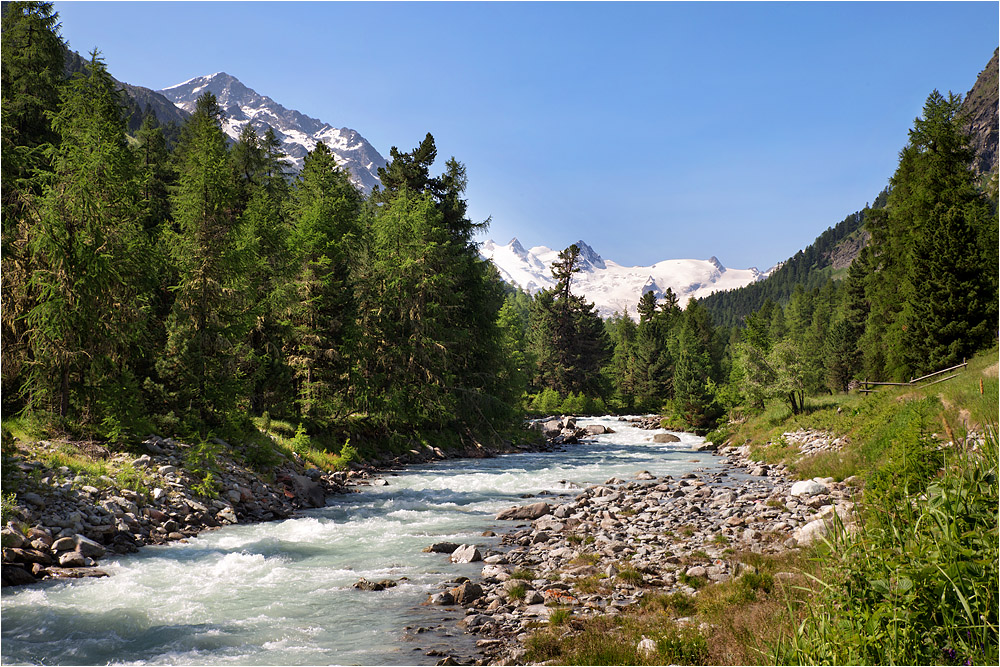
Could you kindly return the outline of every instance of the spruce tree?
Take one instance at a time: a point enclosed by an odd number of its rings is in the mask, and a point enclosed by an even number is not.
[[[287,245],[294,258],[293,295],[290,304],[289,318],[292,329],[287,352],[289,364],[294,374],[298,409],[303,416],[324,419],[344,415],[350,405],[345,399],[349,389],[348,374],[357,337],[355,322],[357,312],[351,267],[360,241],[359,215],[362,199],[345,172],[338,168],[332,154],[324,143],[319,143],[307,156],[293,193],[292,204],[292,230]]]
[[[3,413],[9,414],[24,407],[25,383],[31,358],[25,315],[35,306],[35,296],[30,286],[34,271],[28,246],[30,233],[38,212],[38,200],[42,193],[43,173],[50,171],[51,147],[58,143],[58,133],[52,128],[51,117],[56,113],[64,80],[63,65],[65,46],[59,34],[58,16],[49,2],[11,2],[3,4],[2,37],[0,44],[0,139],[3,148],[0,166],[0,291],[3,295],[3,307],[0,311],[0,367],[2,371],[2,391]]]
[[[129,380],[129,355],[145,321],[147,295],[141,275],[149,244],[139,225],[141,199],[136,161],[127,144],[120,96],[112,79],[95,52],[85,75],[78,75],[66,89],[52,127],[61,135],[61,143],[50,153],[54,174],[45,187],[39,216],[31,228],[32,285],[38,300],[27,316],[33,360],[30,386],[33,402],[69,417],[71,409],[80,420],[95,419],[100,411],[111,417],[124,408],[116,389]]]
[[[246,298],[247,240],[236,216],[236,181],[220,120],[221,114],[216,98],[209,92],[198,99],[196,109],[183,129],[177,151],[179,163],[179,183],[173,203],[177,231],[167,232],[167,243],[179,277],[173,289],[175,297],[166,325],[166,347],[156,364],[164,389],[164,402],[187,429],[204,435],[227,424],[246,397],[246,383],[239,370],[251,321],[251,310]]]

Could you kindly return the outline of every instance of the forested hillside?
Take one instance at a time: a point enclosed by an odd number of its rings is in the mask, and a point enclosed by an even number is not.
[[[513,385],[496,320],[504,292],[471,241],[477,226],[465,216],[465,167],[452,158],[439,177],[431,174],[437,151],[430,134],[411,152],[392,151],[393,160],[380,175],[384,188],[365,201],[322,143],[307,157],[304,170],[294,179],[287,177],[274,138],[248,127],[233,146],[220,129],[220,110],[212,94],[203,95],[172,150],[152,113],[134,133],[128,125],[131,106],[96,51],[81,71],[66,79],[63,46],[50,3],[10,3],[3,23],[3,414],[50,415],[55,426],[118,442],[149,430],[200,438],[247,433],[253,417],[281,418],[304,424],[307,432],[360,432],[408,437],[447,429],[464,437],[494,438],[517,420],[518,387]]]
[[[810,393],[845,390],[857,378],[902,379],[960,361],[995,340],[997,328],[997,206],[970,168],[975,161],[958,96],[931,93],[887,189],[873,203],[830,229],[763,283],[682,306],[669,289],[661,302],[647,292],[638,303],[639,323],[620,316],[605,321],[572,289],[581,249],[571,245],[553,267],[553,286],[533,296],[509,290],[479,253],[474,239],[483,226],[467,217],[465,166],[453,158],[434,176],[437,150],[430,133],[408,153],[394,148],[370,197],[357,191],[324,144],[317,144],[297,176],[286,174],[279,143],[270,128],[260,134],[249,124],[234,144],[222,131],[218,101],[203,94],[172,145],[152,113],[136,128],[129,124],[134,108],[97,53],[68,78],[65,49],[49,2],[7,4],[3,22],[3,414],[32,415],[58,428],[120,443],[146,431],[203,438],[224,433],[236,438],[276,419],[339,449],[352,435],[384,448],[431,435],[449,440],[504,439],[518,427],[524,412],[657,411],[676,427],[708,432],[723,415],[782,400],[798,413]]]
[[[869,233],[864,228],[865,217],[870,210],[884,207],[889,190],[883,190],[868,207],[848,216],[838,224],[825,230],[812,244],[786,261],[766,279],[737,289],[714,293],[700,300],[718,325],[732,327],[742,326],[746,316],[759,310],[768,301],[783,305],[787,304],[797,286],[809,290],[822,286],[828,279],[840,277],[834,273],[849,265],[868,241]]]

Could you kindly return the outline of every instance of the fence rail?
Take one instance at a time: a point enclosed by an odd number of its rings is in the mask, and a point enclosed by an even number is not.
[[[875,391],[878,386],[914,386],[921,381],[947,373],[958,369],[967,367],[967,360],[963,359],[963,363],[916,378],[912,378],[909,382],[902,383],[894,382],[881,382],[865,380],[862,382],[863,386],[859,391],[862,393],[871,393]],[[924,385],[929,386],[957,377],[958,373],[935,380]]]

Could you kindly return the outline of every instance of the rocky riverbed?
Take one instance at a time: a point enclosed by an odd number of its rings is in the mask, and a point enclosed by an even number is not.
[[[748,448],[724,447],[717,452],[725,464],[721,471],[688,473],[677,479],[637,471],[633,479],[610,479],[604,484],[587,488],[566,502],[540,501],[506,510],[497,516],[497,521],[520,521],[503,535],[499,549],[481,551],[473,545],[431,545],[430,549],[448,554],[454,562],[484,561],[481,577],[474,581],[459,579],[443,584],[440,592],[431,595],[426,604],[459,609],[465,615],[457,625],[478,637],[479,656],[447,656],[438,664],[521,664],[525,655],[524,644],[531,631],[543,624],[558,608],[579,616],[622,613],[651,592],[696,594],[702,585],[729,580],[749,567],[733,556],[739,552],[776,553],[810,543],[827,532],[835,516],[850,525],[854,485],[826,479],[793,481],[785,467],[764,465],[747,458]],[[841,443],[820,432],[797,432],[784,435],[806,454],[838,447]]]

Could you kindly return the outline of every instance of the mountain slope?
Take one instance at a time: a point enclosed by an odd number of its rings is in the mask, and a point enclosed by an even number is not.
[[[767,300],[783,305],[787,303],[796,285],[809,289],[822,285],[829,278],[837,278],[853,261],[868,242],[869,234],[864,225],[864,211],[859,211],[820,234],[812,244],[785,262],[766,279],[729,292],[717,292],[701,300],[718,325],[741,326],[744,317],[760,309]],[[998,48],[965,97],[961,109],[975,154],[974,171],[981,176],[996,175],[998,160],[998,55]],[[888,194],[887,188],[876,199],[871,208],[879,208],[885,205]]]
[[[197,78],[157,91],[181,109],[189,113],[194,110],[197,99],[206,92],[214,93],[224,114],[223,129],[234,141],[248,122],[262,135],[270,125],[282,143],[282,149],[289,155],[289,163],[296,171],[302,168],[305,155],[321,141],[327,144],[340,166],[348,171],[354,184],[366,193],[379,183],[377,169],[385,166],[385,160],[366,139],[357,132],[348,128],[336,128],[319,120],[287,108],[247,87],[234,77],[223,72]]]
[[[759,280],[766,275],[755,268],[743,270],[726,268],[714,257],[708,260],[683,259],[665,260],[649,266],[622,266],[610,260],[605,260],[582,240],[575,243],[580,249],[580,272],[574,275],[571,287],[572,291],[594,303],[599,314],[606,318],[617,312],[635,316],[636,306],[643,292],[652,291],[657,298],[662,298],[668,287],[678,296],[682,307],[690,297],[699,298],[718,290],[734,289]],[[559,251],[541,245],[526,251],[516,238],[505,245],[498,245],[490,239],[480,246],[480,255],[492,261],[503,279],[532,293],[555,286],[555,282],[551,275],[551,266],[558,258]]]
[[[972,89],[967,93],[963,102],[962,111],[967,117],[967,128],[972,138],[971,143],[976,155],[975,168],[977,175],[991,174],[997,170],[998,160],[997,150],[1000,119],[998,112],[998,99],[1000,95],[998,91],[998,71],[1000,67],[998,60],[999,48],[994,53],[986,67],[979,75]]]

